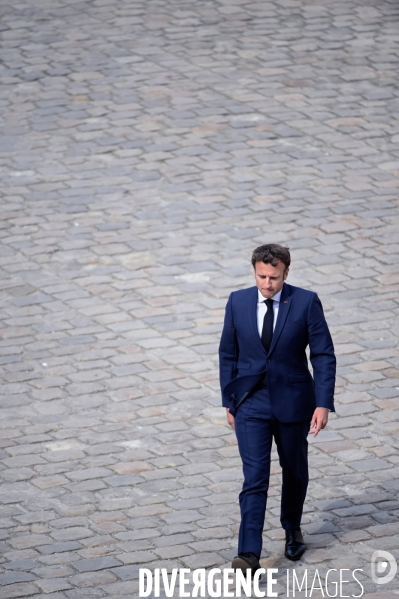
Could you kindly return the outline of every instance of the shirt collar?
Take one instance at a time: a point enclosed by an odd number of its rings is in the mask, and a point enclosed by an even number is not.
[[[271,298],[274,301],[279,303],[280,301],[282,290],[282,289]],[[264,302],[266,298],[262,295],[259,289],[258,290],[258,303],[260,303]]]

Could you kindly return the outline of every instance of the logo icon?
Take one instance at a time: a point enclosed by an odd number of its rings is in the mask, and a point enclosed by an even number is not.
[[[371,576],[374,583],[379,584],[385,584],[393,580],[397,572],[398,566],[395,557],[389,552],[381,550],[375,550],[371,559]]]

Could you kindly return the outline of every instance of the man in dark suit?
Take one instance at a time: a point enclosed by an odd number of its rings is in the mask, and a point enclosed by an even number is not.
[[[291,560],[299,560],[305,551],[300,525],[308,481],[307,436],[310,432],[315,437],[327,424],[329,411],[335,411],[333,402],[336,364],[333,345],[320,300],[314,292],[286,284],[290,263],[289,249],[276,244],[269,244],[256,248],[252,257],[256,286],[231,293],[227,303],[224,325],[219,348],[222,401],[226,409],[228,422],[235,430],[243,466],[244,481],[240,498],[241,521],[237,557],[233,559],[232,568],[244,571],[250,567],[254,573],[259,567],[270,470],[270,457],[273,436],[276,442],[282,473],[281,523],[286,535],[285,556]],[[306,349],[309,344],[313,378],[309,370]]]

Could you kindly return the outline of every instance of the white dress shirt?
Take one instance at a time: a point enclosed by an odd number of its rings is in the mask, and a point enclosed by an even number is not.
[[[261,338],[263,326],[264,317],[267,311],[267,305],[264,303],[267,298],[263,297],[258,288],[257,318],[258,331]],[[279,308],[280,301],[282,290],[275,294],[276,295],[269,299],[273,300],[274,321],[273,322],[273,332],[275,327],[277,319]]]

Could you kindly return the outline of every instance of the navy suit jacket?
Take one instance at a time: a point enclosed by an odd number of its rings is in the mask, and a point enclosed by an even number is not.
[[[278,420],[286,423],[310,420],[316,407],[324,407],[334,412],[334,394],[336,362],[332,340],[324,315],[321,303],[316,293],[284,283],[281,295],[277,320],[268,354],[261,341],[257,326],[257,312],[258,288],[254,287],[232,292],[227,303],[224,325],[219,348],[220,366],[220,380],[222,392],[222,403],[234,415],[239,404],[247,398],[266,376],[270,400],[273,411]],[[306,350],[308,344],[313,372],[313,378],[309,370]]]

